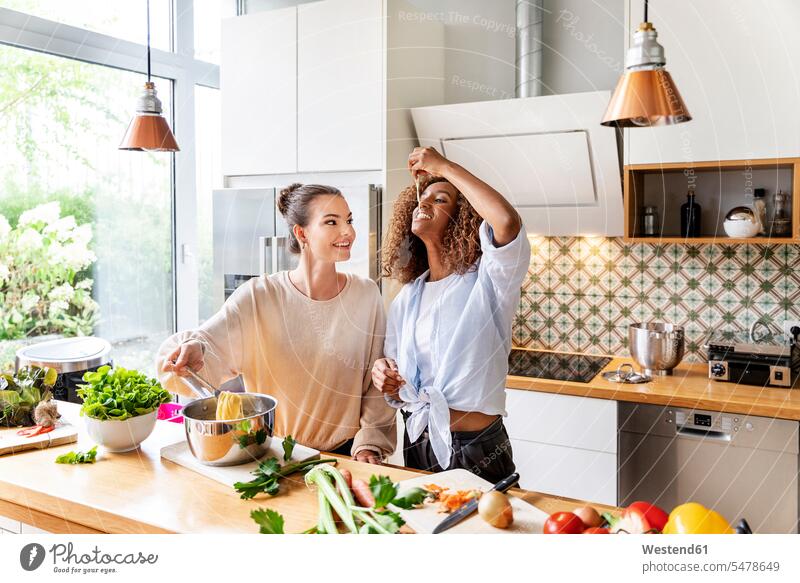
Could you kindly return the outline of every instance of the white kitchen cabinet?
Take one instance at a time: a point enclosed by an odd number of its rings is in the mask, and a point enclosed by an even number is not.
[[[222,20],[222,49],[220,72],[222,114],[221,151],[222,173],[228,175],[294,173],[297,168],[297,7],[290,7]]]
[[[615,401],[524,390],[507,389],[506,407],[508,414],[505,423],[510,438],[576,448],[613,453],[617,452],[617,405]]]
[[[21,527],[20,534],[50,534],[48,531],[29,525],[25,523],[20,523]]]
[[[222,171],[225,176],[291,174],[299,172],[377,170],[383,167],[384,152],[383,147],[383,3],[375,0],[323,0],[231,18],[223,21],[221,76],[222,115]]]
[[[298,56],[297,99],[298,171],[332,171],[373,170],[382,168],[383,150],[382,112],[383,106],[383,52],[382,48],[383,26],[382,2],[374,0],[327,0],[302,4],[298,8]]]
[[[520,487],[528,490],[583,500],[590,502],[612,505],[617,504],[617,483],[616,479],[617,459],[614,454],[512,439],[511,443],[513,455],[517,470],[520,475]]]
[[[607,504],[616,504],[617,490],[617,405],[615,401],[524,390],[507,389],[507,415],[505,423],[511,442],[515,464],[520,475],[520,486],[526,489]]]
[[[690,122],[667,127],[633,128],[625,130],[626,164],[674,163],[719,160],[741,160],[800,156],[800,110],[797,106],[798,55],[800,51],[800,36],[795,33],[800,18],[800,4],[795,0],[772,0],[765,2],[718,0],[671,0],[650,4],[650,18],[665,49],[668,70],[672,76],[693,118]],[[642,17],[642,1],[629,0],[627,7],[629,36],[628,45]]]
[[[0,516],[0,530],[3,530],[7,532],[17,534],[21,532],[21,525],[20,521],[11,519],[4,516]]]

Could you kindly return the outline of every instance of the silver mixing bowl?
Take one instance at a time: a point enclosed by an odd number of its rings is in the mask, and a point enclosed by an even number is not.
[[[261,459],[268,451],[272,440],[277,402],[272,396],[256,393],[245,393],[241,395],[244,416],[240,419],[220,421],[216,420],[217,396],[211,396],[194,400],[182,409],[186,436],[189,447],[194,457],[204,464],[211,466],[226,466],[237,465]]]
[[[650,376],[671,375],[673,370],[682,360],[684,353],[684,328],[669,323],[652,322],[648,323],[634,323],[629,326],[629,345],[632,358],[643,370],[644,374]]]

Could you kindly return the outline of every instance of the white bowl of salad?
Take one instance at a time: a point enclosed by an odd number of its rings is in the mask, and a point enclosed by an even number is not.
[[[116,367],[103,366],[94,371],[86,372],[83,377],[85,384],[81,384],[77,394],[84,399],[80,413],[85,419],[87,430],[91,438],[110,452],[124,452],[136,449],[143,441],[147,439],[154,429],[160,404],[171,400],[170,394],[156,381],[137,371]]]

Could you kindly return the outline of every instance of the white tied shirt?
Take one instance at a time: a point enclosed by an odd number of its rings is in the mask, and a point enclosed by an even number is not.
[[[431,344],[433,333],[433,320],[432,313],[438,306],[448,285],[453,282],[454,274],[435,282],[425,281],[423,288],[420,301],[419,315],[414,333],[417,353],[417,362],[419,375],[418,384],[422,386],[432,385],[435,375],[435,367],[432,359]]]
[[[479,231],[483,254],[470,271],[462,275],[454,274],[439,282],[426,282],[429,271],[404,286],[391,305],[387,324],[385,356],[394,359],[406,384],[398,391],[401,402],[387,397],[389,404],[411,414],[406,423],[410,439],[414,441],[427,429],[438,464],[443,468],[449,467],[452,451],[452,438],[450,430],[450,409],[505,416],[505,386],[511,342],[511,324],[519,303],[521,286],[530,262],[530,246],[523,226],[513,241],[502,247],[494,245],[491,227],[484,220]],[[431,283],[435,285],[431,296],[426,290]]]

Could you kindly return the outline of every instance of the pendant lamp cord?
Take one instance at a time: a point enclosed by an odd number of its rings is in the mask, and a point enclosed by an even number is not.
[[[648,22],[648,0],[644,0],[644,22]],[[149,0],[148,0],[148,2],[149,4]]]
[[[147,81],[150,82],[151,80],[151,65],[150,42],[150,0],[147,0],[146,4],[147,14]]]

